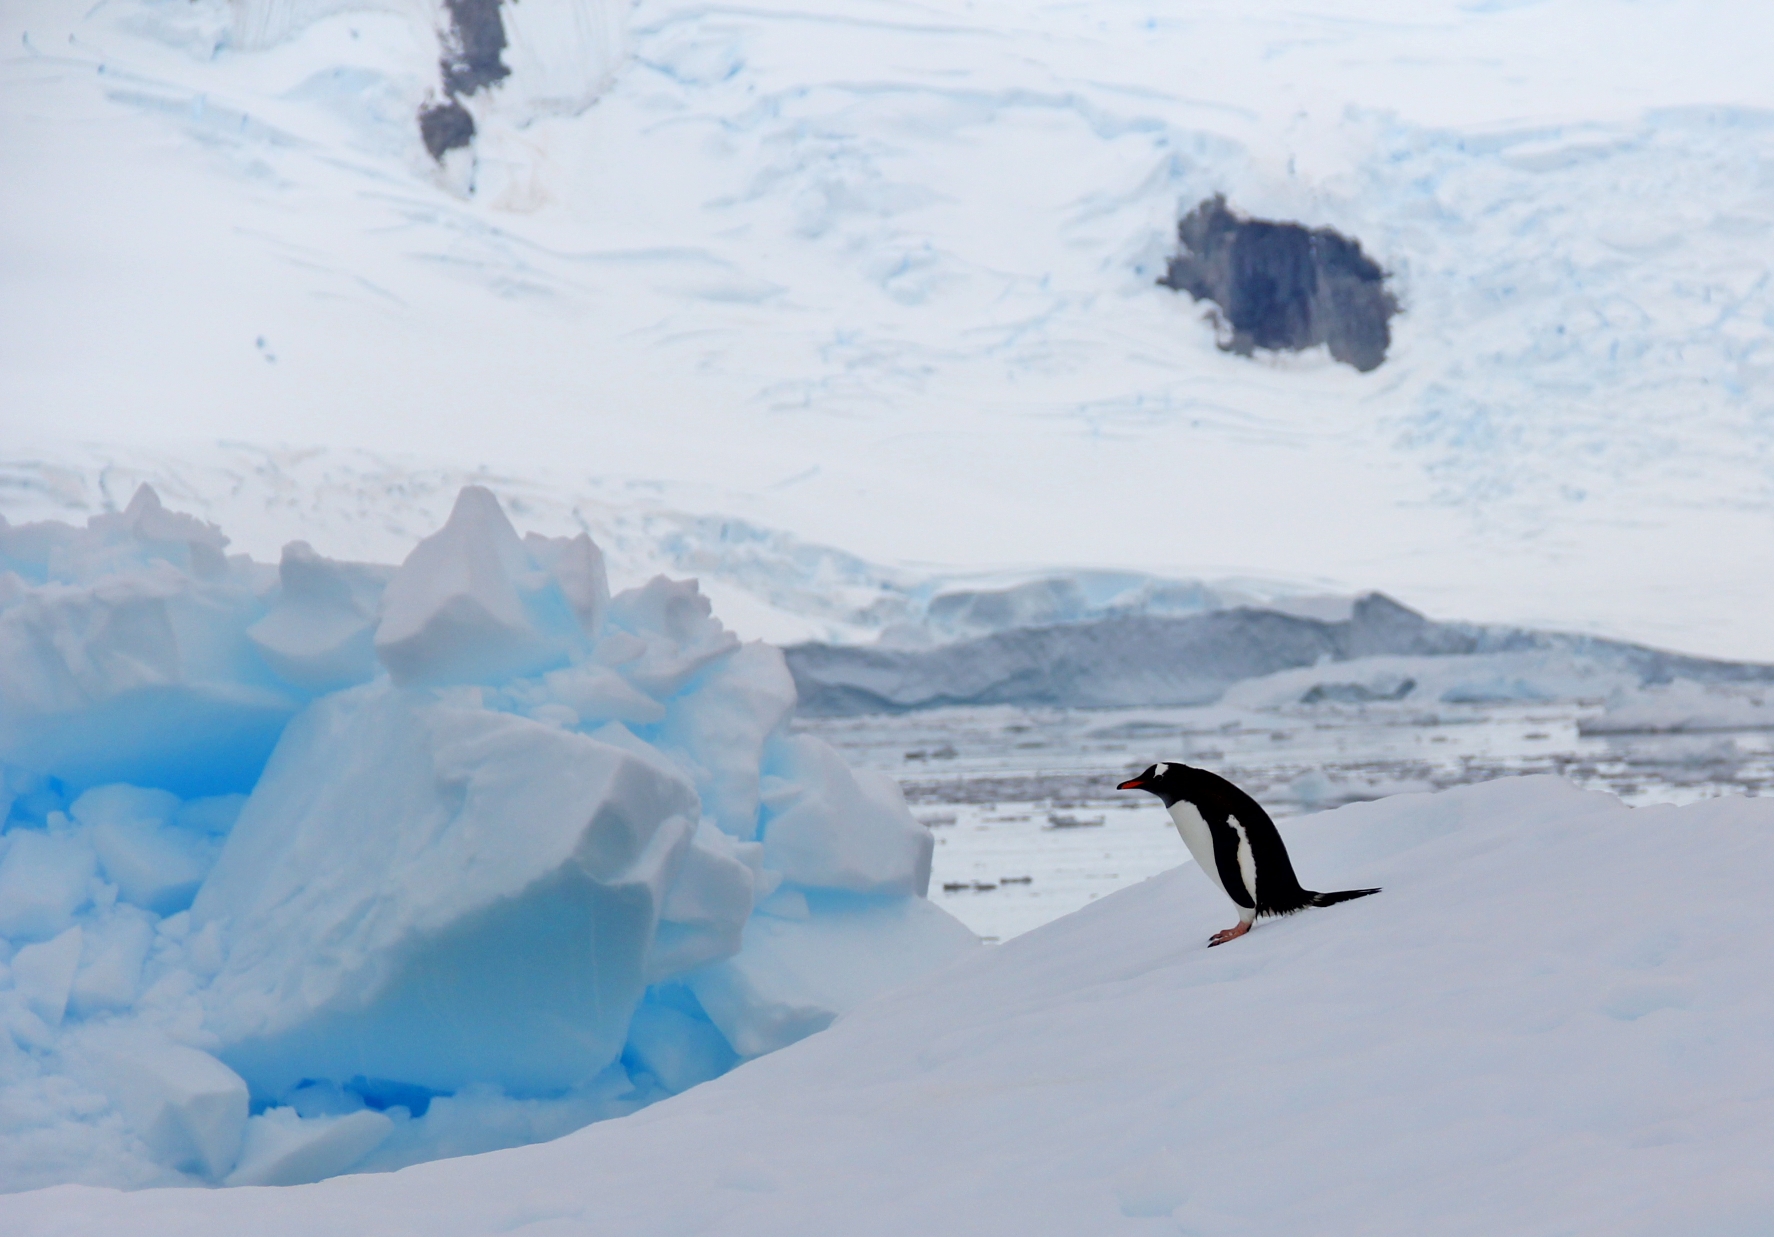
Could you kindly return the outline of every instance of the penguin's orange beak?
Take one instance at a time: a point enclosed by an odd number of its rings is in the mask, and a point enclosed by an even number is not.
[[[1139,789],[1144,787],[1145,783],[1138,778],[1135,778],[1118,785],[1117,789],[1125,790],[1130,789]]]

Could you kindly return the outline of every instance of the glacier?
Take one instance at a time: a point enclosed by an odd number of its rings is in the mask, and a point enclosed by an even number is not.
[[[796,690],[779,651],[727,631],[693,581],[658,578],[612,593],[602,552],[589,536],[520,536],[487,488],[464,487],[446,521],[395,568],[329,559],[295,541],[274,567],[230,550],[218,527],[166,508],[146,486],[123,509],[74,524],[0,522],[0,1162],[0,1190],[78,1181],[116,1185],[281,1185],[545,1139],[678,1093],[823,1028],[860,1001],[967,954],[976,938],[926,899],[932,842],[889,778],[851,768],[819,739],[788,730]]]
[[[153,455],[167,472],[219,455],[219,492],[285,520],[268,553],[300,536],[331,558],[395,562],[400,554],[341,545],[304,519],[310,487],[283,485],[316,448],[364,450],[412,475],[483,469],[490,488],[556,470],[565,490],[626,494],[848,550],[870,562],[1015,569],[1079,563],[1205,580],[1244,570],[1386,592],[1433,613],[1594,633],[1721,656],[1774,659],[1767,624],[1769,245],[1770,85],[1759,58],[1771,15],[1721,4],[1692,19],[1656,3],[1248,5],[1166,14],[1141,4],[801,3],[713,9],[701,0],[500,5],[510,76],[466,98],[478,128],[460,176],[426,152],[414,116],[440,89],[440,3],[17,0],[0,11],[1,174],[20,189],[0,202],[13,294],[0,303],[0,434],[7,460],[43,464],[47,483],[90,443],[118,466]],[[1184,214],[1216,193],[1243,214],[1351,235],[1390,273],[1400,305],[1384,367],[1359,375],[1323,353],[1226,355],[1197,304],[1157,285]],[[869,589],[832,558],[828,610],[848,616]],[[339,541],[375,539],[391,522],[345,498]],[[335,493],[352,494],[337,454],[305,468]],[[176,429],[152,433],[141,408],[177,409]],[[521,25],[553,17],[584,24],[532,38]],[[557,47],[584,72],[559,78],[543,59]]]

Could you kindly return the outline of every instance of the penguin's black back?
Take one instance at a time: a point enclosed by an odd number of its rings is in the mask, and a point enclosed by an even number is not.
[[[1184,797],[1194,804],[1209,824],[1210,830],[1227,829],[1234,818],[1242,826],[1249,843],[1256,876],[1255,900],[1258,914],[1276,915],[1291,913],[1312,905],[1313,893],[1300,885],[1280,833],[1268,813],[1250,795],[1226,779],[1210,771],[1191,767],[1184,783]]]

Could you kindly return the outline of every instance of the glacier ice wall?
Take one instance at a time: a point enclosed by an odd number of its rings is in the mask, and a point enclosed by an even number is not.
[[[233,554],[217,528],[166,510],[145,486],[125,510],[70,524],[0,525],[0,1183],[7,1190],[59,1182],[285,1184],[543,1139],[668,1096],[819,1029],[863,998],[943,963],[973,945],[972,934],[924,900],[932,845],[890,781],[850,770],[830,747],[785,727],[797,696],[781,652],[727,632],[694,582],[657,578],[612,596],[601,551],[588,537],[520,537],[486,489],[463,489],[448,520],[396,569],[330,560],[293,542],[276,568]]]

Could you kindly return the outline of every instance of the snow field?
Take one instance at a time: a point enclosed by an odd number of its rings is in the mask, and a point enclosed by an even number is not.
[[[467,180],[430,164],[412,118],[436,77],[435,5],[380,11],[301,5],[33,0],[0,14],[9,180],[6,233],[19,257],[5,308],[7,439],[53,455],[72,439],[196,452],[215,440],[413,450],[522,475],[573,460],[580,471],[739,496],[703,505],[887,562],[1110,564],[1191,577],[1249,570],[1385,590],[1422,609],[1484,621],[1565,625],[1723,656],[1774,657],[1762,623],[1769,504],[1767,399],[1770,89],[1756,57],[1769,17],[1736,5],[1220,6],[1167,15],[1143,5],[831,4],[721,8],[690,0],[648,0],[628,13],[612,74],[558,89],[515,5],[508,80],[473,99],[482,129]],[[1216,191],[1256,215],[1334,226],[1380,256],[1405,304],[1391,361],[1364,377],[1315,354],[1250,361],[1219,354],[1198,306],[1155,286],[1179,213]],[[560,4],[589,23],[558,45],[608,41],[612,7]],[[279,26],[282,39],[230,37],[244,13],[311,16]],[[178,410],[177,431],[144,430],[141,407]]]
[[[1260,924],[1248,938],[1209,951],[1204,938],[1233,918],[1223,897],[1186,865],[856,1008],[823,1033],[638,1114],[541,1146],[385,1176],[348,1177],[280,1192],[105,1191],[75,1186],[0,1199],[0,1221],[17,1233],[180,1234],[341,1232],[763,1234],[785,1232],[1031,1234],[1117,1233],[1398,1235],[1764,1233],[1774,1215],[1774,1194],[1762,1169],[1774,1098],[1759,1082],[1774,1066],[1774,998],[1763,981],[1774,916],[1762,886],[1774,849],[1774,811],[1754,799],[1635,809],[1543,776],[1345,807],[1283,826],[1303,879],[1316,888],[1383,884],[1378,898]]]

